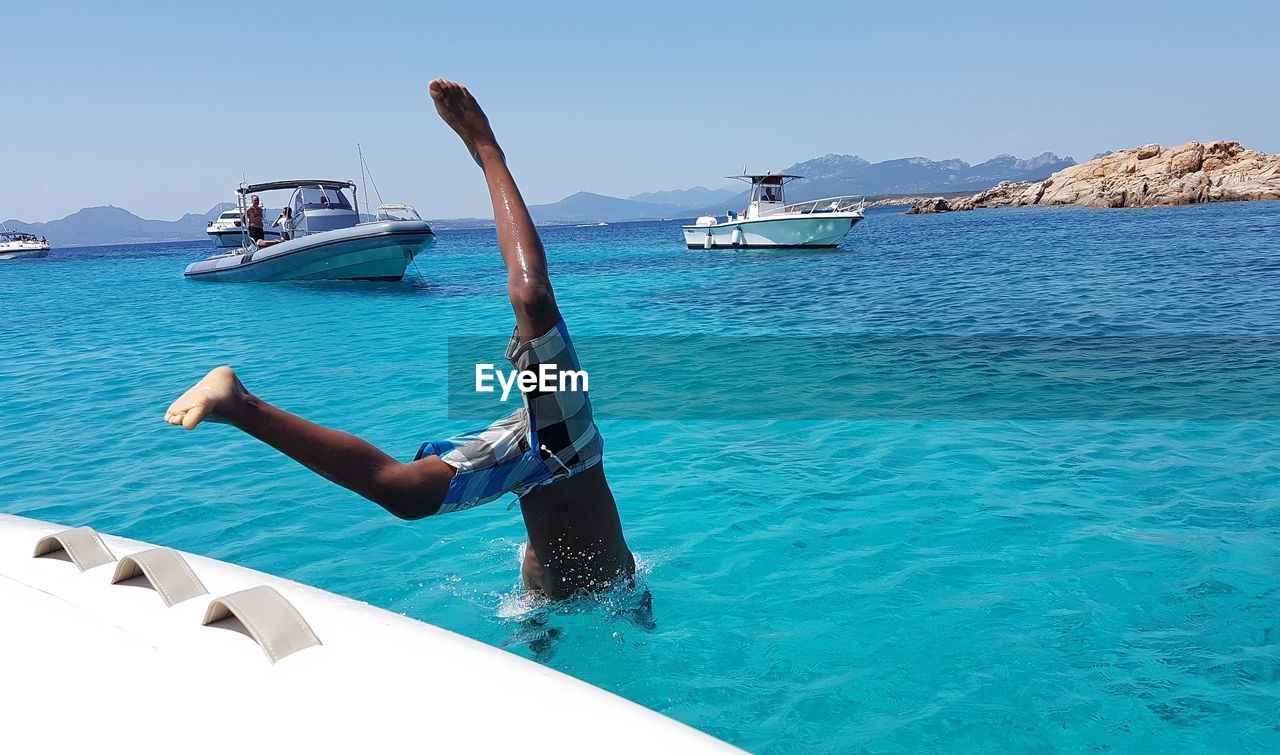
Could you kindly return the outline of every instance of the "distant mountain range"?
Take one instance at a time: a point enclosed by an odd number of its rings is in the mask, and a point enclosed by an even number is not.
[[[991,187],[1004,180],[1040,180],[1059,170],[1076,164],[1074,159],[1047,152],[1030,159],[1020,159],[1010,155],[1000,155],[975,166],[957,159],[934,161],[917,157],[870,163],[857,156],[831,154],[791,166],[781,172],[804,176],[806,180],[789,185],[788,198],[798,201],[847,194],[909,194],[979,190]]]
[[[1004,154],[974,166],[958,159],[935,161],[917,157],[871,163],[857,156],[832,154],[799,163],[775,172],[802,175],[806,179],[788,184],[787,200],[794,201],[849,194],[874,196],[979,191],[1003,181],[1040,181],[1056,171],[1075,164],[1074,159],[1047,152],[1027,160]],[[640,193],[625,199],[581,191],[554,203],[529,206],[535,222],[546,224],[686,218],[745,207],[747,192],[698,186],[687,189]],[[201,214],[189,213],[175,221],[147,220],[115,206],[85,208],[62,219],[39,223],[6,220],[8,228],[47,237],[54,246],[71,246],[192,240],[205,238],[206,223],[221,212],[223,205]],[[444,229],[492,226],[491,219],[438,219],[431,222]],[[277,211],[267,210],[267,219],[273,218]]]
[[[685,208],[701,206],[723,200],[735,195],[739,191],[732,189],[709,189],[703,186],[696,186],[689,189],[652,192],[637,194],[627,198],[632,201],[667,206]]]
[[[138,243],[154,243],[191,240],[207,238],[205,231],[208,223],[230,206],[223,203],[202,214],[189,213],[174,221],[153,220],[141,218],[125,209],[113,206],[103,206],[84,208],[61,219],[46,222],[28,223],[11,219],[3,222],[11,230],[27,232],[48,238],[52,246],[83,246]],[[264,217],[268,223],[278,215],[279,210],[264,208]]]
[[[873,196],[979,191],[1005,180],[1017,181],[1040,180],[1061,169],[1076,164],[1073,159],[1047,152],[1033,158],[1020,159],[1010,155],[1001,155],[974,166],[959,159],[934,161],[918,157],[871,163],[857,156],[831,154],[793,165],[776,172],[803,176],[804,180],[789,183],[787,191],[788,201],[797,201],[849,194]],[[556,203],[530,206],[535,221],[544,223],[641,220],[667,218],[685,218],[703,214],[720,214],[727,208],[740,209],[746,205],[749,192],[698,186],[691,189],[643,193],[624,199],[580,191]]]
[[[124,209],[112,206],[101,206],[82,209],[61,219],[45,222],[27,223],[16,220],[5,220],[5,225],[12,230],[27,232],[48,238],[53,246],[78,246],[123,243],[149,243],[195,239],[203,237],[207,222],[221,212],[216,208],[206,215],[187,214],[175,221],[150,220],[141,218]]]
[[[641,220],[680,217],[680,212],[689,208],[684,207],[638,201],[585,192],[578,192],[554,203],[529,206],[530,212],[536,223],[569,223],[592,222],[603,220],[611,222],[631,220]]]

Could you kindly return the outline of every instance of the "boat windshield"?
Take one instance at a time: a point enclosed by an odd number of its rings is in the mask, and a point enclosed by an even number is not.
[[[309,186],[300,188],[303,210],[334,209],[352,210],[352,207],[344,193],[340,189],[332,188],[324,188],[316,186]]]
[[[759,201],[764,202],[778,202],[782,201],[782,186],[779,184],[764,184],[759,186],[758,195]]]
[[[222,213],[219,217],[220,220],[234,220],[240,218],[240,210],[231,210]]]
[[[375,220],[383,221],[421,220],[420,216],[414,208],[408,205],[380,205],[377,210]]]

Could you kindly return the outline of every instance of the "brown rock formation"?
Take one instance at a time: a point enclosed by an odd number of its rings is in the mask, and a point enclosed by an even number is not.
[[[1193,142],[1166,149],[1152,144],[1111,154],[1061,170],[1044,181],[1027,183],[1005,182],[972,196],[954,199],[933,198],[919,203],[910,210],[909,214],[965,210],[985,207],[1078,205],[1092,207],[1141,207],[1227,201],[1280,199],[1280,156],[1245,149],[1236,141]]]
[[[926,214],[944,212],[954,209],[950,206],[950,201],[960,201],[959,198],[951,200],[941,197],[921,200],[912,206],[905,214]]]

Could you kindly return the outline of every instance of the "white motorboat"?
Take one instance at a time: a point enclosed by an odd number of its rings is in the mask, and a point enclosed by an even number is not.
[[[7,226],[0,224],[0,260],[6,260],[47,257],[50,251],[50,246],[47,239],[28,233],[9,230]]]
[[[292,581],[209,558],[74,527],[0,514],[0,670],[0,710],[4,711],[2,740],[5,752],[164,753],[509,752],[738,752],[727,744],[630,701],[532,661],[426,623]],[[346,568],[363,569],[358,548],[334,556]],[[530,700],[555,701],[548,705],[530,705]]]
[[[750,182],[751,190],[748,207],[742,215],[728,211],[723,220],[714,216],[699,217],[693,225],[682,226],[685,242],[689,249],[742,248],[835,248],[853,226],[864,219],[865,201],[851,196],[831,197],[786,205],[783,185],[802,176],[766,173],[762,175],[743,175],[729,177]]]
[[[281,241],[252,242],[246,227],[242,229],[239,248],[187,266],[184,275],[191,279],[224,282],[246,282],[320,279],[401,280],[409,263],[436,238],[430,226],[409,205],[384,205],[372,222],[361,222],[354,184],[346,181],[302,180],[241,185],[237,190],[239,209],[243,212],[248,195],[280,190],[293,190],[279,220]]]
[[[216,246],[224,248],[238,248],[242,245],[243,237],[245,233],[243,212],[240,208],[236,207],[224,211],[215,219],[208,223],[206,232],[213,240]],[[279,239],[279,231],[265,230],[264,235],[268,240]]]

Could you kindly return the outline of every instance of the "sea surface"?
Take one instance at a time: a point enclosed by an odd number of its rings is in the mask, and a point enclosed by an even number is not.
[[[1234,353],[1235,338],[1262,356],[1280,331],[1280,202],[1134,210],[1014,209],[912,217],[877,209],[833,251],[717,252],[684,249],[676,222],[543,229],[558,297],[588,373],[595,343],[632,343],[637,358],[674,353],[673,368],[707,365],[715,380],[771,377],[750,358],[725,371],[711,348],[679,351],[691,339],[745,340],[777,356],[799,343],[822,344],[831,361],[850,343],[850,382],[865,338],[913,379],[884,381],[843,401],[841,372],[796,382],[794,407],[819,388],[826,410],[797,418],[733,383],[745,403],[718,414],[627,412],[627,400],[644,386],[593,372],[591,390],[607,445],[606,466],[646,588],[545,606],[518,588],[522,522],[510,499],[439,518],[404,523],[225,425],[184,432],[161,422],[167,404],[214,365],[231,364],[261,397],[316,421],[354,432],[407,461],[422,441],[450,436],[477,423],[450,410],[450,335],[506,337],[513,323],[492,231],[444,231],[403,283],[210,284],[183,280],[184,265],[211,252],[207,242],[58,249],[46,260],[0,263],[0,510],[168,545],[288,577],[442,626],[589,681],[752,751],[891,752],[1277,752],[1280,739],[1280,409],[1266,398],[1246,412],[1216,412],[1213,399],[1162,414],[1158,400],[1117,420],[1097,405],[1041,413],[1039,400],[963,413],[964,396],[916,405],[924,340],[1079,339],[1087,343],[1195,343]],[[1202,364],[1174,369],[1175,382],[1238,383]],[[1248,387],[1270,370],[1233,365]],[[899,414],[839,410],[915,406]],[[660,390],[666,372],[656,369],[642,379]]]

